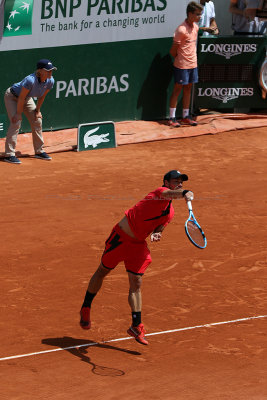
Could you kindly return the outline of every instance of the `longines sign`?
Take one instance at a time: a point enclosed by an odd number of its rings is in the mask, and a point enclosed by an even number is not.
[[[210,97],[218,100],[222,102],[222,103],[226,103],[229,101],[236,99],[240,97],[249,97],[254,95],[254,91],[253,88],[202,88],[198,88],[198,97]]]
[[[212,53],[221,56],[225,57],[226,59],[230,59],[231,57],[246,53],[255,53],[257,50],[257,44],[255,43],[246,44],[230,43],[214,43],[208,44],[202,43],[201,46],[201,53]]]

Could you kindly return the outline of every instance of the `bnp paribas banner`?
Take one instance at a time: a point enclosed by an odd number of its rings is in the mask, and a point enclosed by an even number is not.
[[[172,36],[175,29],[185,18],[185,11],[189,0],[24,0],[0,0],[0,51],[66,46],[86,44],[114,42],[144,39],[164,38]]]

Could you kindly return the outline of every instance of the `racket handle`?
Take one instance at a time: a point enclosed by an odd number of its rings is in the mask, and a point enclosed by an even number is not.
[[[190,200],[188,201],[187,202],[188,210],[191,211],[192,211],[192,204]]]

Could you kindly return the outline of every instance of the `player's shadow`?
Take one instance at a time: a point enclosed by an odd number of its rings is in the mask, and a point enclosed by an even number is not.
[[[172,60],[169,54],[162,56],[158,53],[155,56],[150,66],[146,77],[144,81],[138,97],[137,106],[138,109],[142,108],[141,117],[142,120],[158,120],[165,119],[166,115],[166,110],[168,106],[168,89],[173,75],[173,71]]]
[[[47,338],[42,340],[42,343],[50,346],[54,346],[62,349],[81,359],[81,361],[85,362],[92,366],[92,373],[103,376],[109,376],[113,377],[125,375],[124,371],[119,369],[102,366],[95,364],[88,355],[88,348],[93,346],[109,350],[113,350],[128,353],[134,355],[141,355],[141,353],[134,351],[129,350],[103,343],[99,343],[91,341],[92,340],[77,339],[67,336],[62,337],[54,338]]]

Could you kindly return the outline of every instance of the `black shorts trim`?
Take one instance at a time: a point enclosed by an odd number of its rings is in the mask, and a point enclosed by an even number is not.
[[[104,265],[101,259],[101,263],[103,267],[109,270],[113,270],[115,267],[111,268]]]
[[[143,273],[138,273],[128,270],[126,270],[126,271],[135,275],[143,276],[145,274]]]

